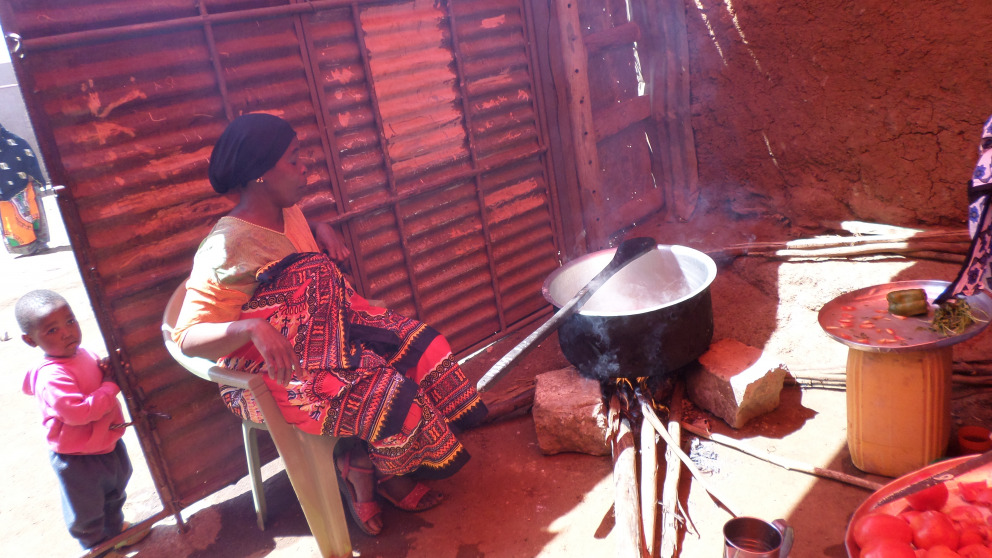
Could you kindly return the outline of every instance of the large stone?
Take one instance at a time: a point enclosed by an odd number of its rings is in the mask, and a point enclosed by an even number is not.
[[[712,344],[707,352],[698,359],[700,366],[686,375],[686,393],[695,404],[721,418],[734,428],[739,429],[752,419],[775,409],[779,405],[781,392],[788,369],[785,365],[770,355],[765,355],[761,350],[732,339],[725,339]]]
[[[607,419],[602,397],[601,385],[597,381],[581,376],[573,366],[540,374],[536,377],[534,403],[532,411],[539,447],[543,454],[550,455],[565,452],[576,452],[599,456],[611,454],[606,438]]]

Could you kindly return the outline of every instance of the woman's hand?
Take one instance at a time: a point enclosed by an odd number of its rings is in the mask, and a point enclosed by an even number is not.
[[[299,360],[290,341],[266,321],[259,319],[254,319],[249,327],[251,334],[251,340],[261,355],[266,364],[265,368],[268,375],[272,380],[283,386],[287,386],[299,365]]]
[[[341,262],[348,258],[351,254],[350,250],[339,233],[332,227],[326,223],[319,223],[314,230],[314,236],[319,248],[333,260],[337,262]]]
[[[188,329],[180,347],[184,354],[216,360],[238,349],[249,342],[253,343],[266,364],[265,369],[268,376],[281,385],[287,385],[295,370],[300,364],[291,342],[265,320],[254,318],[221,323],[202,322],[194,325]]]

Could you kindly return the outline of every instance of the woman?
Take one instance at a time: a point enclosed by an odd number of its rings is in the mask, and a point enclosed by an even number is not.
[[[2,226],[5,247],[9,253],[21,255],[35,254],[46,249],[49,238],[48,226],[40,193],[40,185],[45,183],[38,160],[29,145],[20,137],[10,132],[0,125],[0,219]]]
[[[934,304],[941,304],[960,297],[976,294],[988,286],[990,269],[992,262],[992,205],[989,200],[992,195],[992,116],[989,116],[982,128],[978,151],[978,160],[973,171],[972,177],[968,183],[968,197],[969,201],[968,222],[971,243],[968,257],[962,266],[957,276],[935,300]]]
[[[486,409],[452,357],[446,341],[431,327],[369,304],[353,290],[331,259],[340,261],[351,254],[334,230],[324,223],[311,230],[297,204],[304,192],[306,169],[299,159],[299,141],[289,123],[269,114],[246,114],[232,121],[213,148],[209,169],[210,182],[218,193],[236,192],[240,199],[230,213],[220,219],[198,249],[174,337],[185,354],[219,359],[225,367],[267,374],[266,380],[287,421],[307,432],[349,438],[336,458],[341,488],[353,518],[364,532],[376,536],[383,527],[377,495],[406,511],[419,511],[438,505],[442,497],[415,478],[444,478],[456,472],[469,458],[449,427],[468,428],[486,416]],[[230,409],[244,419],[262,421],[249,392],[222,387],[222,397]]]

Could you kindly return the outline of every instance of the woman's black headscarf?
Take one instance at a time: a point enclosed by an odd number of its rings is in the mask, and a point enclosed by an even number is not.
[[[222,193],[245,186],[247,183],[260,177],[275,165],[285,152],[292,140],[296,137],[296,133],[288,122],[279,117],[263,113],[250,113],[238,117],[229,124],[216,143],[211,154],[208,173],[210,182],[215,191]]]

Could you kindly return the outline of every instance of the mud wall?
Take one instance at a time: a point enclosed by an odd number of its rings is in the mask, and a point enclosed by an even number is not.
[[[967,203],[965,184],[973,172],[981,126],[992,110],[992,55],[981,48],[992,22],[992,4],[987,0],[858,0],[686,0],[691,75],[692,119],[698,157],[702,211],[727,210],[740,217],[776,216],[798,226],[815,228],[834,220],[854,219],[903,225],[963,225]]]

